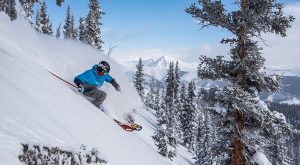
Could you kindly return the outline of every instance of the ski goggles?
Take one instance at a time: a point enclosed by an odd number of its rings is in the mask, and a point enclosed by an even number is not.
[[[106,74],[108,73],[104,65],[100,63],[99,65],[98,63],[98,67],[97,70],[99,75]]]

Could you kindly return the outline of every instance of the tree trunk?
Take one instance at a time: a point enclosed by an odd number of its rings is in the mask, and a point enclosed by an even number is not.
[[[243,152],[244,148],[244,146],[243,142],[241,138],[241,131],[243,130],[244,126],[244,115],[241,111],[237,110],[236,109],[235,115],[236,125],[235,136],[233,141],[234,145],[233,156],[233,165],[245,165],[245,160]]]
[[[241,133],[244,128],[245,124],[244,123],[244,115],[241,111],[237,110],[236,110],[235,114],[236,128],[235,132],[235,136],[233,140],[234,145],[233,154],[233,165],[245,165],[245,157],[243,152],[244,150],[244,145],[242,140]],[[246,34],[246,27],[245,27],[242,25],[240,29],[240,33],[238,37],[238,47],[239,45],[238,54],[239,57],[242,61],[246,56],[245,44]],[[241,8],[244,12],[249,4],[248,0],[241,0]]]

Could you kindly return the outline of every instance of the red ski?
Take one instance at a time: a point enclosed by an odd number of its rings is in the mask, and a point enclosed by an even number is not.
[[[136,131],[140,131],[142,128],[143,127],[139,125],[134,123],[127,123],[129,124],[123,123],[115,119],[113,120],[121,127],[125,130],[129,132]]]

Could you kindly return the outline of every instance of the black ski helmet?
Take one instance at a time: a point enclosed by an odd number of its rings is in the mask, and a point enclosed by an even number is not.
[[[98,65],[98,70],[104,69],[102,70],[105,70],[108,74],[110,70],[110,65],[105,61],[101,61]]]

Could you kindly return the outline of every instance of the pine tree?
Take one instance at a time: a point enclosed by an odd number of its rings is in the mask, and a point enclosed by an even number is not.
[[[185,114],[184,112],[183,126],[182,124],[183,130],[183,142],[186,147],[191,151],[193,151],[195,148],[197,132],[197,124],[198,126],[197,120],[198,118],[197,113],[196,102],[195,85],[193,81],[191,81],[188,86],[187,92],[186,101],[182,101],[186,104],[183,105]]]
[[[214,130],[212,127],[213,124],[212,123],[210,114],[208,109],[206,108],[201,110],[203,110],[203,111],[199,116],[199,125],[197,133],[196,145],[195,155],[196,153],[196,160],[195,165],[210,165],[216,163],[214,162],[213,161],[213,154],[212,147],[213,139],[212,134]]]
[[[0,3],[1,1],[0,6],[0,12],[5,12],[6,6],[6,1],[5,0],[1,0]]]
[[[98,0],[90,0],[89,7],[89,13],[86,19],[86,39],[85,39],[88,44],[92,45],[97,49],[101,50],[102,48],[102,44],[104,43],[101,38],[101,31],[100,27],[102,24],[100,21],[104,13],[101,9]]]
[[[203,91],[207,90],[202,88],[198,94],[197,106],[198,112],[198,128],[196,142],[195,147],[196,145],[195,153],[196,165],[205,164],[207,165],[212,164],[220,165],[223,164],[230,164],[230,157],[228,153],[228,148],[220,147],[221,146],[225,146],[229,143],[226,141],[224,141],[225,137],[231,137],[232,133],[226,131],[229,129],[224,129],[226,122],[221,122],[226,112],[226,109],[217,106],[216,109],[208,107],[213,107],[214,105],[209,103],[206,99],[203,98]]]
[[[145,105],[150,108],[155,109],[155,102],[154,104],[155,100],[155,80],[153,76],[151,79],[151,81],[149,87],[149,91],[146,96],[145,101]]]
[[[39,15],[41,30],[42,33],[50,35],[53,33],[52,28],[52,23],[50,21],[49,17],[47,13],[47,8],[45,0],[43,3],[42,1],[41,9]]]
[[[0,0],[0,12],[4,12],[9,16],[12,21],[17,19],[17,13],[18,13],[16,9],[16,0]],[[33,24],[32,21],[33,9],[33,5],[34,3],[40,1],[38,0],[19,0],[21,6],[23,10],[23,13],[26,14],[27,18],[28,18],[30,23]]]
[[[56,0],[56,4],[60,7],[61,7],[64,1],[65,0]]]
[[[74,26],[74,22],[73,17],[72,15],[70,6],[68,6],[67,11],[67,13],[65,21],[64,29],[63,34],[64,32],[64,38],[67,39],[73,39]]]
[[[160,93],[159,88],[160,87],[156,87],[156,90],[154,96],[154,110],[156,110],[156,111],[160,109],[160,99],[161,101],[160,96],[159,91]]]
[[[179,72],[180,74],[179,64],[177,60],[175,65],[174,72],[174,98],[177,99],[179,98],[179,91],[180,83],[180,79]]]
[[[167,157],[172,160],[176,155],[177,142],[175,137],[170,135],[174,134],[174,132],[173,127],[170,127],[170,121],[169,112],[168,106],[171,104],[165,101],[169,100],[167,98],[167,89],[163,88],[161,96],[161,102],[160,109],[156,111],[156,115],[158,119],[158,126],[154,136],[153,137],[154,142],[158,148],[159,153],[164,156]]]
[[[235,37],[231,39],[223,39],[221,43],[226,44],[230,44],[231,48],[230,53],[231,60],[225,60],[220,56],[213,58],[205,56],[200,57],[201,62],[198,68],[198,77],[204,79],[221,80],[228,80],[229,84],[222,89],[214,88],[207,91],[204,98],[211,103],[217,104],[229,110],[224,118],[224,131],[233,136],[224,136],[223,142],[219,149],[224,150],[231,156],[229,163],[224,156],[224,163],[237,165],[250,164],[250,159],[256,151],[261,150],[268,141],[272,140],[272,136],[265,138],[274,133],[270,130],[276,131],[275,134],[287,137],[292,128],[291,126],[275,117],[263,104],[257,97],[257,93],[263,92],[276,91],[281,87],[281,77],[276,75],[272,76],[267,76],[263,69],[265,60],[261,55],[262,48],[258,48],[258,42],[255,38],[259,39],[262,32],[266,33],[271,32],[282,36],[286,36],[286,30],[290,27],[290,23],[295,19],[291,16],[287,17],[283,15],[282,11],[283,5],[272,0],[268,1],[254,0],[240,0],[235,3],[239,5],[237,11],[227,11],[221,1],[199,0],[199,8],[195,3],[185,10],[192,15],[203,27],[210,26],[221,27],[231,32]],[[275,127],[282,128],[274,130]],[[233,150],[229,150],[232,146]]]
[[[30,0],[19,0],[20,4],[21,4],[22,8],[24,11],[25,12],[26,16],[31,24],[33,23],[32,20],[33,13],[33,9],[34,1]]]
[[[294,155],[297,156],[295,158],[295,162],[299,164],[300,162],[300,145],[296,145],[295,147],[296,149],[295,153],[299,153]],[[299,143],[298,142],[298,144],[299,144]]]
[[[156,131],[155,132],[153,138],[155,144],[158,148],[158,152],[163,156],[167,157],[169,153],[169,143],[167,135],[167,115],[165,109],[166,103],[162,100],[161,104],[161,108],[160,109],[156,111],[157,121],[158,122]],[[164,95],[164,90],[162,93],[162,98]]]
[[[289,157],[290,159],[291,157],[291,164],[297,164],[295,157],[296,159],[295,145],[294,147],[295,142],[294,144],[294,138],[290,140],[289,141],[286,146],[287,146],[288,152],[287,153]]]
[[[42,32],[41,17],[40,10],[38,6],[36,16],[35,21],[36,19],[35,26],[35,30],[38,32]]]
[[[137,69],[136,74],[135,72],[134,82],[133,80],[135,88],[137,89],[138,93],[144,103],[145,99],[143,98],[145,97],[144,94],[145,96],[144,89],[144,81],[145,81],[143,77],[144,75],[143,70],[143,66],[144,66],[142,62],[142,60],[143,59],[139,58],[139,61],[136,67]]]
[[[56,30],[56,38],[60,39],[61,33],[61,22]]]
[[[1,1],[0,2],[0,12],[4,12],[10,17],[11,21],[15,20],[17,19],[17,15],[16,6],[15,0],[3,0]]]
[[[177,140],[180,140],[181,133],[180,124],[180,116],[179,118],[180,112],[180,100],[179,96],[180,84],[180,75],[179,77],[180,70],[178,61],[176,61],[174,69],[174,95],[173,93],[174,100],[174,115],[175,119],[174,120],[176,121],[176,125],[174,125],[174,128],[176,132],[175,135],[176,133]]]
[[[290,162],[292,162],[291,158],[288,157],[288,148],[286,146],[286,141],[287,141],[286,137],[282,137],[281,135],[277,134],[278,135],[274,135],[273,142],[271,150],[272,153],[273,151],[272,157],[272,161],[271,159],[272,164],[277,165],[288,165],[293,164]]]
[[[79,40],[83,42],[86,42],[86,33],[85,24],[84,20],[86,20],[82,17],[80,17],[79,22]]]
[[[158,151],[161,155],[166,157],[167,155],[168,157],[168,139],[166,135],[166,125],[164,124],[160,124],[157,129],[154,136],[153,137],[154,142],[157,147],[158,147]],[[162,119],[158,119],[159,123],[163,123],[166,122]]]
[[[6,15],[7,13],[8,15],[12,21],[17,19],[17,15],[16,4],[15,0],[8,0],[9,2],[8,3],[8,7],[6,11]]]
[[[165,96],[165,92],[166,94],[165,89],[165,85],[162,89],[161,96],[160,101],[161,99],[160,103],[160,107],[162,111],[163,109],[164,113],[166,108]],[[161,111],[158,111],[157,113],[156,111],[156,117],[159,118],[161,114],[160,115]]]
[[[72,33],[71,38],[75,40],[76,38],[77,40],[78,34],[78,29],[74,27],[76,26],[74,25],[75,23],[74,19],[74,15],[72,15],[71,20],[71,25]]]
[[[166,129],[167,133],[169,147],[168,157],[171,159],[175,157],[176,156],[177,140],[177,131],[175,126],[178,125],[176,109],[174,102],[175,101],[174,96],[174,90],[175,90],[174,86],[175,81],[174,70],[174,64],[172,61],[169,66],[169,68],[167,72],[166,85],[166,89],[164,101],[165,103],[165,109],[167,117]]]
[[[186,109],[187,108],[183,107],[187,105],[186,101],[187,102],[186,90],[186,86],[183,82],[180,88],[179,103],[180,103],[178,107],[179,122],[180,134],[179,133],[178,137],[182,144],[183,142],[183,138],[184,126],[187,112],[185,111]]]

